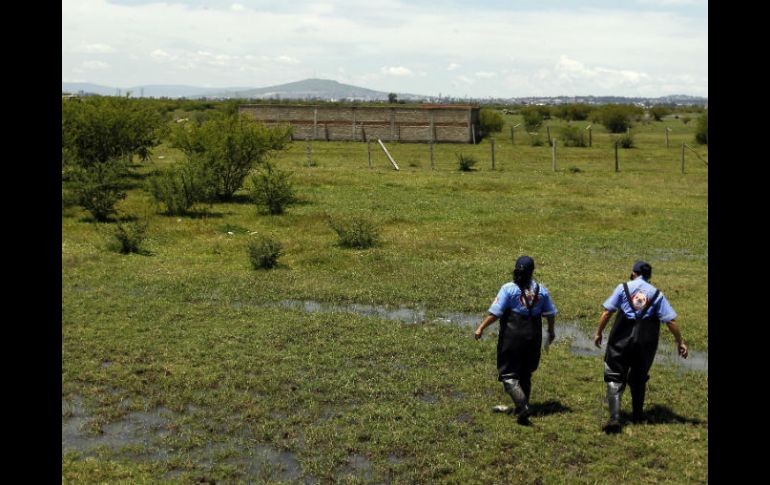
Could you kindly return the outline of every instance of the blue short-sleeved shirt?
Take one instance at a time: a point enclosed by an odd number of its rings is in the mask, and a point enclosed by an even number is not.
[[[639,311],[645,306],[647,302],[656,293],[656,288],[642,278],[642,276],[628,282],[627,285],[632,298],[632,302],[628,301],[622,284],[618,285],[610,297],[603,303],[603,307],[609,311],[615,311],[620,308],[627,318],[633,319],[636,318],[634,310]],[[643,316],[657,315],[660,321],[665,323],[675,319],[677,314],[661,292]]]
[[[504,284],[500,289],[496,297],[489,308],[488,312],[500,318],[506,310],[510,309],[514,312],[524,315],[529,314],[524,298],[526,297],[529,302],[533,305],[532,312],[532,316],[552,316],[558,313],[554,305],[546,287],[540,285],[540,290],[538,295],[533,303],[536,282],[533,278],[530,287],[523,296],[520,288],[512,282]]]

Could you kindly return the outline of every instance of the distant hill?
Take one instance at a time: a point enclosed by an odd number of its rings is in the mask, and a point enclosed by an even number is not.
[[[247,87],[211,88],[177,85],[149,85],[121,88],[85,83],[68,83],[62,82],[62,92],[105,95],[104,96],[126,95],[129,90],[132,97],[160,97],[177,98],[184,97],[192,99],[208,98],[219,99],[245,98],[249,99],[348,100],[373,101],[382,101],[388,99],[388,93],[341,83],[332,80],[316,79],[305,80],[261,88]],[[425,96],[405,93],[398,93],[398,100],[414,100],[425,99]]]
[[[216,93],[206,94],[210,96],[228,98],[275,99],[304,99],[342,100],[380,101],[388,99],[388,93],[346,84],[331,80],[317,79],[307,79],[301,81],[293,82],[269,87],[235,91],[231,90],[225,90]],[[405,94],[398,94],[399,99],[425,98],[423,96]]]

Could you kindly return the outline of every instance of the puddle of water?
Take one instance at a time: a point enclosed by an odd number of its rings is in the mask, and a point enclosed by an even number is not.
[[[338,475],[338,479],[350,475],[363,479],[365,483],[370,483],[372,480],[371,462],[365,457],[359,454],[355,454],[348,458],[348,464],[342,469]]]
[[[168,456],[168,451],[155,446],[157,439],[164,437],[167,433],[166,429],[172,411],[166,408],[160,407],[148,412],[133,412],[126,415],[123,419],[102,426],[102,433],[98,435],[89,434],[84,428],[93,418],[85,411],[80,396],[76,396],[70,404],[62,400],[62,455],[74,451],[87,455],[92,453],[96,447],[106,447],[116,450],[127,446],[138,445],[145,447],[147,451],[143,451],[141,455],[144,459],[155,460],[166,460]]]
[[[257,305],[263,307],[278,307],[304,311],[310,313],[351,313],[407,323],[442,323],[458,325],[462,327],[476,328],[482,319],[482,315],[455,312],[436,316],[426,320],[426,311],[424,307],[413,309],[402,306],[398,308],[383,306],[356,304],[346,305],[327,304],[310,300],[283,300],[278,302]],[[592,338],[587,335],[573,322],[556,322],[556,343],[569,341],[571,354],[588,357],[604,355],[604,348],[598,349],[594,346]],[[684,370],[692,370],[708,373],[708,352],[691,351],[687,359],[680,358],[672,345],[661,341],[656,355],[655,362],[663,365],[676,366]],[[488,338],[496,336],[497,332],[494,326],[487,331]],[[236,302],[232,305],[242,306],[243,302]],[[544,347],[547,336],[544,332]]]

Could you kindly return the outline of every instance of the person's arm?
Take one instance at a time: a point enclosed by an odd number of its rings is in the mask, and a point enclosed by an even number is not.
[[[686,359],[688,355],[688,347],[684,342],[682,338],[681,333],[674,319],[665,323],[673,335],[676,341],[679,355]]]
[[[474,333],[474,336],[476,340],[480,339],[483,333],[484,329],[499,319],[500,318],[493,314],[489,313],[483,320],[478,327]]]
[[[611,316],[615,312],[606,309],[605,308],[600,317],[599,323],[598,327],[594,336],[594,343],[596,347],[601,347],[602,339],[602,333],[608,322]]]
[[[548,327],[548,344],[550,345],[555,339],[555,330],[554,326],[555,322],[555,316],[551,315],[547,315],[549,316],[546,316]]]

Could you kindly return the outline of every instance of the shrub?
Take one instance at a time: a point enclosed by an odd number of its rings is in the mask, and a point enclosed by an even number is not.
[[[698,144],[703,144],[708,145],[708,111],[706,111],[698,118],[697,122],[695,135],[695,139]]]
[[[634,147],[634,143],[633,136],[629,132],[617,138],[618,143],[620,147],[625,149],[629,149]]]
[[[655,121],[661,121],[664,116],[670,113],[670,109],[666,107],[662,106],[654,106],[649,109],[649,113]]]
[[[681,117],[681,121],[686,125],[690,122],[692,118],[689,116],[686,115]]]
[[[340,246],[349,248],[364,249],[371,247],[377,244],[379,240],[379,230],[373,221],[362,217],[354,217],[346,219],[338,219],[336,220],[329,218],[329,224],[339,237],[339,242]]]
[[[627,105],[607,105],[600,110],[599,117],[599,122],[607,128],[610,133],[621,133],[627,130],[631,125],[631,118],[638,115],[639,109],[633,106]]]
[[[164,204],[166,208],[166,213],[170,215],[184,215],[197,203],[210,201],[213,197],[213,183],[201,163],[197,163],[193,159],[173,168],[162,171],[148,180],[148,190],[156,202]]]
[[[569,126],[569,125],[561,129],[560,136],[563,146],[568,147],[586,147],[587,143],[584,136],[583,130],[575,126]]]
[[[483,134],[488,134],[501,132],[504,126],[504,117],[496,110],[486,108],[482,108],[479,113],[479,124]]]
[[[235,192],[241,188],[246,177],[255,167],[263,163],[276,151],[284,149],[287,145],[291,131],[291,127],[268,127],[245,115],[217,115],[199,125],[192,123],[185,123],[175,129],[172,139],[172,146],[180,149],[190,158],[195,156],[202,160],[215,185],[213,191],[217,198],[224,201],[231,200]]]
[[[131,221],[126,223],[118,222],[111,234],[112,239],[108,247],[112,250],[125,254],[142,252],[141,246],[146,237],[146,231],[148,226],[148,222]]]
[[[289,172],[283,171],[275,167],[272,163],[266,162],[263,169],[251,178],[252,192],[252,198],[258,206],[266,208],[267,212],[274,215],[280,214],[284,212],[285,208],[295,200],[292,184],[289,179],[291,175]]]
[[[570,166],[567,170],[571,173],[581,173],[582,171],[579,167],[575,166]]]
[[[523,120],[525,128],[528,132],[534,131],[541,126],[544,120],[544,116],[537,108],[533,107],[527,107],[520,110],[523,116]]]
[[[478,162],[474,157],[468,156],[461,154],[456,155],[459,165],[459,170],[464,171],[472,171],[472,167]]]
[[[531,132],[529,133],[530,137],[530,145],[533,146],[543,146],[544,144],[543,140],[541,139],[539,134],[537,133]]]
[[[116,213],[115,204],[126,197],[126,193],[122,189],[122,178],[127,172],[126,161],[119,159],[113,159],[107,162],[84,166],[73,167],[69,174],[69,188],[76,199],[78,204],[88,211],[98,221],[106,221],[111,215]]]
[[[280,242],[268,237],[265,237],[257,241],[251,240],[247,246],[247,250],[251,264],[254,269],[270,269],[277,266],[277,261],[282,252],[283,247]]]

